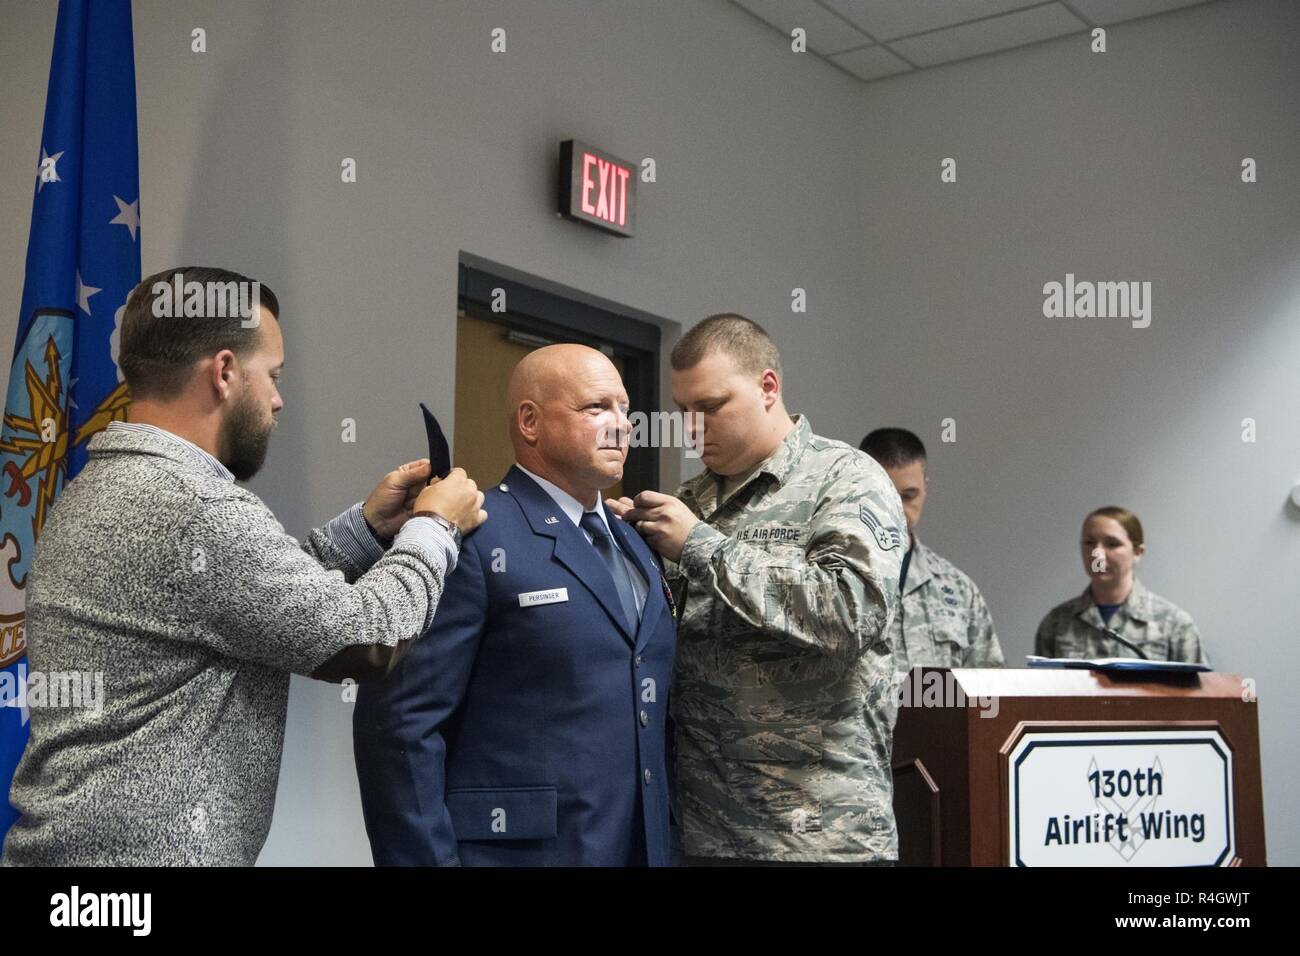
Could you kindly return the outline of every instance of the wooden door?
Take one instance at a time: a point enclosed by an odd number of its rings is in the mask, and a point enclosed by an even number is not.
[[[513,368],[526,355],[540,346],[529,343],[526,337],[515,335],[504,325],[468,316],[461,310],[457,323],[453,463],[466,470],[482,489],[490,487],[500,481],[515,460],[509,434],[509,423],[512,410],[506,404],[507,385]],[[622,481],[603,492],[604,497],[616,497],[622,494]],[[622,376],[624,372],[622,359],[614,355],[611,360]]]

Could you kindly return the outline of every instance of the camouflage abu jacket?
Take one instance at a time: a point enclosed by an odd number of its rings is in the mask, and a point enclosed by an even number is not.
[[[1127,600],[1115,611],[1108,626],[1130,642],[1140,646],[1149,659],[1209,664],[1208,652],[1190,615],[1166,599],[1148,590],[1135,578]],[[1082,594],[1053,608],[1040,623],[1035,642],[1035,654],[1048,657],[1089,659],[1136,656],[1132,651],[1102,633],[1099,629],[1106,626],[1088,589]]]
[[[687,855],[799,862],[860,862],[898,858],[890,760],[897,705],[893,694],[894,654],[889,623],[897,608],[901,560],[909,544],[901,502],[887,474],[872,459],[848,445],[813,434],[806,418],[792,415],[795,425],[775,452],[726,500],[718,502],[719,477],[708,472],[684,484],[677,494],[702,521],[688,535],[679,565],[668,565],[681,609],[678,657],[672,708],[676,729],[677,808]]]
[[[949,667],[1002,667],[1004,659],[987,604],[973,580],[949,561],[923,545],[918,537],[914,537],[908,575],[902,589],[902,606],[892,625],[897,666],[903,674],[918,666]]]

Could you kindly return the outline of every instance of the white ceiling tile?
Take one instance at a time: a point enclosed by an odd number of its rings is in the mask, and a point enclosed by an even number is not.
[[[806,31],[809,50],[825,56],[862,46],[871,42],[869,38],[837,15],[812,0],[733,0],[736,4],[748,10],[786,35],[787,39],[794,28],[801,27]]]
[[[826,5],[836,10],[878,40],[887,40],[925,31],[946,27],[983,17],[1000,14],[1034,5],[1043,0],[822,0]]]
[[[904,72],[912,69],[910,65],[881,46],[872,46],[834,55],[828,58],[834,63],[864,80],[873,80]]]
[[[1070,4],[1080,15],[1089,19],[1096,24],[1108,24],[1166,12],[1177,9],[1201,4],[1207,0],[1069,0]]]
[[[1086,29],[1086,25],[1060,4],[1050,4],[892,42],[890,47],[908,60],[920,66],[931,66],[1028,44]]]

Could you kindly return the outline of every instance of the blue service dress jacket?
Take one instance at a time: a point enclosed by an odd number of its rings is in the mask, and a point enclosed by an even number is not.
[[[630,526],[607,512],[608,523],[625,555],[629,555],[647,584],[643,611],[635,626],[626,620],[613,579],[596,548],[542,487],[516,466],[500,485],[485,492],[486,522],[466,539],[431,626],[387,679],[360,686],[354,717],[354,748],[367,831],[376,865],[670,865],[670,838],[666,726],[677,623],[670,593],[651,551]]]

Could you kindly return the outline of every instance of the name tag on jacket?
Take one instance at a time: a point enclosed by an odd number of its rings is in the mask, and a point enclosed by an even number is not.
[[[566,602],[570,599],[566,587],[548,590],[520,593],[518,597],[520,607],[524,608]]]

